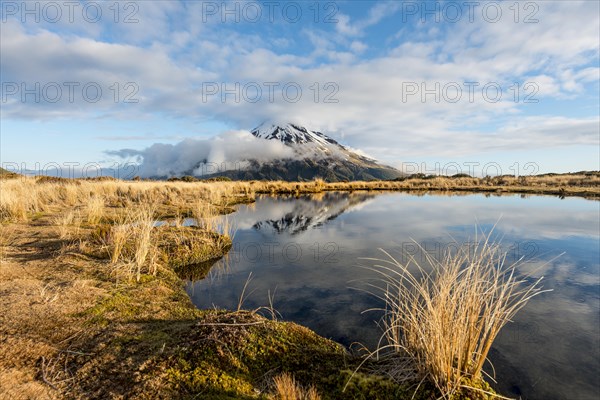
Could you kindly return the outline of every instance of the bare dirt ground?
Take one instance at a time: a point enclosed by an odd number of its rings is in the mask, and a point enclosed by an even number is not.
[[[106,291],[106,283],[94,278],[90,267],[99,267],[87,260],[83,260],[74,253],[70,254],[64,242],[58,238],[54,228],[43,218],[27,224],[12,224],[2,226],[0,282],[0,380],[0,398],[29,399],[57,398],[57,387],[65,388],[73,382],[73,372],[70,368],[71,360],[82,353],[82,339],[89,336],[90,332],[83,332],[77,315],[93,305]]]

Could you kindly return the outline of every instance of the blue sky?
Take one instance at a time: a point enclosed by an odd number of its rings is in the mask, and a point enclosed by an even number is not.
[[[599,85],[600,9],[597,1],[476,2],[350,1],[315,2],[197,1],[81,2],[74,6],[59,1],[23,2],[1,1],[1,161],[4,166],[34,168],[36,163],[98,163],[109,166],[128,161],[113,155],[121,149],[144,149],[155,143],[175,144],[185,139],[225,138],[229,131],[249,130],[265,120],[294,121],[323,132],[388,164],[404,169],[439,172],[457,163],[465,172],[472,164],[478,169],[500,166],[503,173],[560,172],[599,168]]]

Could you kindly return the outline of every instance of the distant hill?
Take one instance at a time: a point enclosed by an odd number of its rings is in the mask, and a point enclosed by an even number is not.
[[[20,176],[19,174],[12,172],[0,167],[0,178],[12,178]]]

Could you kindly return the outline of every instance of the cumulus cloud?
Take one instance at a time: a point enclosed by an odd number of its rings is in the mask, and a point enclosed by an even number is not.
[[[369,11],[367,17],[352,24],[349,16],[342,14],[338,14],[337,17],[338,22],[336,28],[340,34],[351,36],[357,36],[363,34],[364,30],[369,27],[375,25],[380,22],[383,18],[393,16],[400,8],[403,3],[396,1],[385,1],[376,3]]]
[[[245,167],[250,159],[262,162],[266,162],[276,159],[290,158],[294,156],[293,150],[282,143],[277,141],[259,139],[255,137],[248,131],[238,130],[240,131],[229,131],[209,139],[186,139],[176,144],[156,143],[144,150],[126,149],[106,152],[110,155],[124,158],[133,157],[139,161],[139,176],[146,177],[178,176],[185,174],[202,175]]]

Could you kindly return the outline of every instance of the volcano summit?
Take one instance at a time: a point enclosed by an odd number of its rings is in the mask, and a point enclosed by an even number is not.
[[[262,162],[250,158],[243,161],[244,167],[233,170],[223,171],[210,176],[225,176],[233,179],[254,180],[266,179],[270,180],[303,181],[319,178],[332,182],[339,181],[386,179],[393,179],[404,175],[400,171],[394,168],[376,163],[374,159],[361,155],[320,132],[310,130],[300,125],[290,123],[282,124],[264,123],[251,131],[252,135],[258,139],[280,142],[292,150],[293,156]]]

